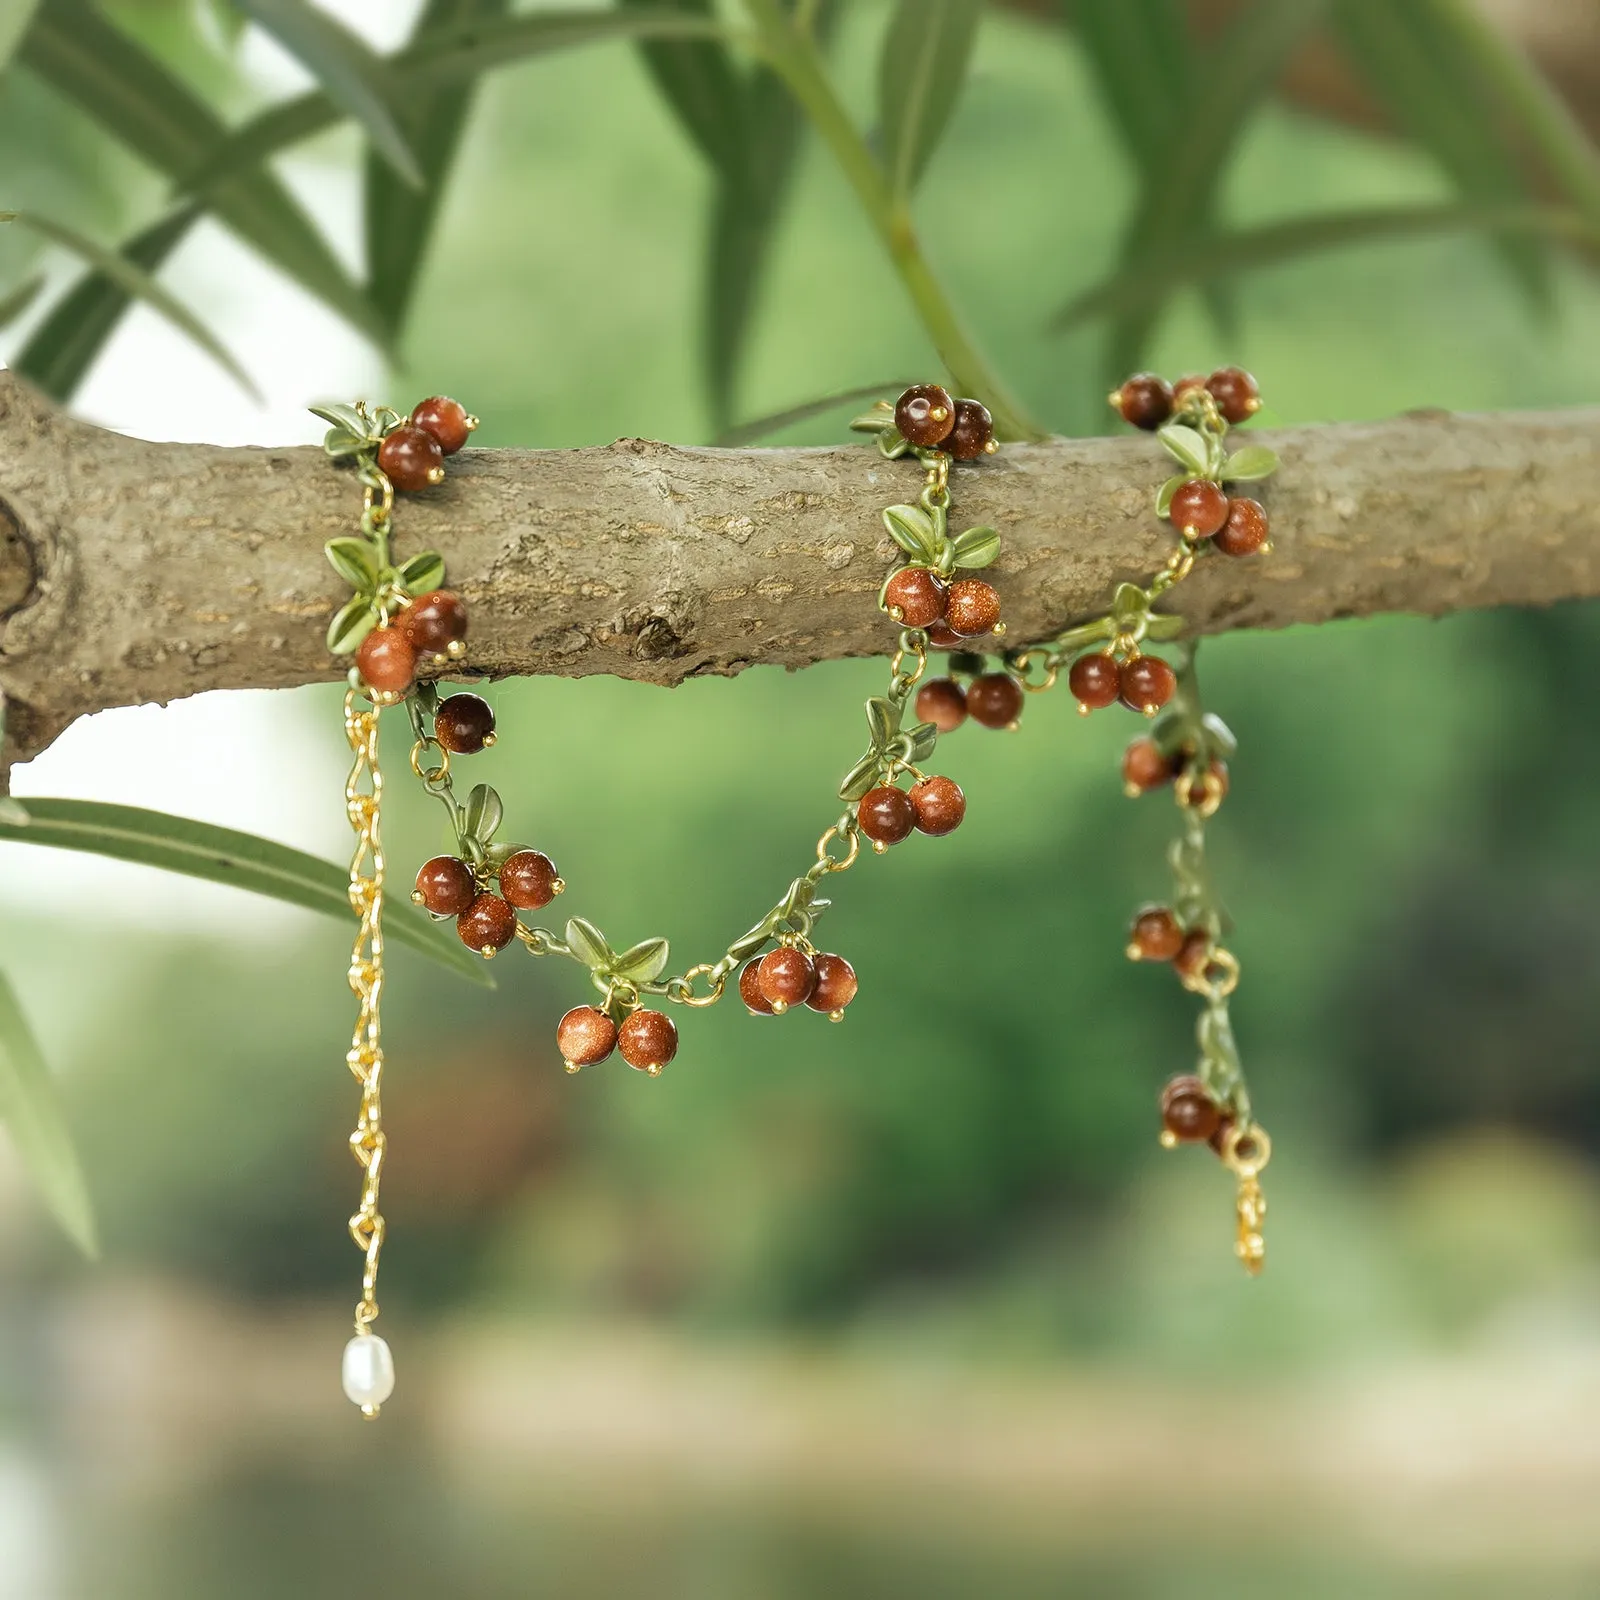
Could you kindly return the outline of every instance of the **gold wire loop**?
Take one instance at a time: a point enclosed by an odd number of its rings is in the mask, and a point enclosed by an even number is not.
[[[1237,957],[1230,951],[1220,946],[1214,946],[1208,954],[1205,963],[1191,973],[1180,973],[1180,979],[1185,987],[1214,1001],[1225,999],[1235,991],[1240,980],[1241,968]]]
[[[1220,807],[1226,792],[1226,786],[1221,776],[1209,766],[1198,772],[1189,767],[1180,773],[1174,785],[1176,803],[1181,809],[1193,811],[1202,818],[1211,818]],[[1201,791],[1198,800],[1194,792],[1197,787]]]
[[[1054,687],[1059,677],[1060,664],[1045,650],[1026,650],[1007,660],[1007,668],[1011,676],[1029,693],[1042,693]],[[1028,675],[1033,667],[1039,662],[1043,662],[1044,676],[1039,682],[1031,681]]]
[[[413,744],[410,756],[410,768],[431,793],[439,794],[449,779],[451,766],[450,752],[430,736],[425,735]],[[440,758],[438,766],[426,767],[421,763],[429,747],[437,749]]]
[[[682,976],[671,979],[666,986],[669,999],[677,1003],[696,1008],[706,1007],[716,1003],[721,998],[726,986],[726,973],[719,970],[719,963],[700,963],[687,969]],[[702,996],[693,995],[693,986],[696,978],[710,976],[712,980],[708,994]]]
[[[1225,1137],[1221,1153],[1224,1164],[1237,1176],[1235,1253],[1250,1275],[1257,1276],[1264,1268],[1266,1248],[1264,1231],[1267,1203],[1258,1178],[1271,1158],[1271,1141],[1259,1124],[1251,1122],[1243,1126],[1235,1125]]]
[[[840,823],[836,823],[823,833],[818,841],[816,849],[817,862],[829,872],[845,871],[854,864],[860,852],[860,836],[856,830]],[[831,844],[842,839],[847,846],[845,855],[837,857],[832,854]]]

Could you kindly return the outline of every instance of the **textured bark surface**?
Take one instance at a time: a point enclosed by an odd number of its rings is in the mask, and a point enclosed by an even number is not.
[[[608,673],[661,684],[768,663],[790,666],[882,650],[890,633],[873,600],[894,553],[878,515],[885,504],[915,498],[922,480],[915,462],[884,462],[867,442],[837,448],[723,452],[633,441],[577,451],[464,451],[443,485],[396,507],[396,553],[438,547],[472,608],[471,669],[491,675]],[[324,539],[353,530],[361,502],[353,477],[312,448],[252,449],[148,443],[69,419],[12,377],[0,373],[0,686],[8,700],[8,757],[25,760],[81,713],[223,688],[282,687],[342,677],[345,665],[324,651],[324,626],[345,593],[320,552]],[[1414,414],[1387,422],[1263,432],[1283,457],[1283,471],[1261,490],[1274,519],[1276,550],[1263,560],[1206,559],[1181,592],[1181,609],[1199,631],[1281,626],[1398,610],[1433,613],[1600,594],[1600,411],[1488,416]],[[1004,596],[1011,643],[1034,641],[1105,607],[1117,580],[1147,578],[1167,555],[1171,531],[1152,514],[1151,495],[1171,464],[1152,438],[1140,436],[1017,446],[952,474],[953,527],[992,523],[1005,534],[1005,553],[990,574]]]

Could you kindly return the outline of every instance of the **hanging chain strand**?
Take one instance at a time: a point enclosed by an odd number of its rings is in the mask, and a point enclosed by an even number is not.
[[[350,689],[344,701],[345,731],[354,757],[345,789],[347,815],[357,842],[351,861],[348,894],[359,923],[347,980],[360,1005],[347,1062],[361,1089],[358,1122],[348,1144],[363,1173],[359,1205],[349,1224],[351,1237],[364,1254],[362,1295],[353,1315],[357,1336],[367,1334],[381,1311],[375,1294],[386,1225],[378,1205],[387,1140],[382,1125],[381,1090],[383,1063],[380,1010],[384,976],[384,944],[382,926],[385,862],[381,837],[382,778],[378,758],[379,707],[362,705],[356,690]],[[377,1405],[364,1408],[369,1415],[376,1415]]]

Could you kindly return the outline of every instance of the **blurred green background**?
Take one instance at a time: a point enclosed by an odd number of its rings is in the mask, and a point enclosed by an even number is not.
[[[680,1058],[658,1082],[610,1066],[567,1079],[551,1042],[576,977],[507,954],[487,995],[396,952],[390,996],[384,1312],[401,1386],[376,1430],[355,1422],[334,1380],[359,1264],[343,1226],[354,1199],[344,931],[306,915],[267,923],[243,896],[186,935],[153,874],[107,919],[90,894],[6,891],[0,949],[65,1078],[105,1234],[105,1261],[84,1267],[14,1193],[0,1243],[0,1371],[11,1442],[0,1464],[0,1555],[23,1596],[674,1596],[1586,1596],[1600,1579],[1600,1240],[1597,747],[1588,710],[1600,665],[1600,618],[1579,606],[1222,638],[1201,654],[1208,695],[1242,745],[1213,846],[1245,973],[1234,1012],[1260,1115],[1273,1134],[1269,1272],[1247,1283],[1231,1258],[1231,1185],[1208,1155],[1155,1147],[1155,1092],[1190,1059],[1191,998],[1120,953],[1130,908],[1163,892],[1170,805],[1122,799],[1116,769],[1128,719],[1079,719],[1064,694],[1030,702],[1016,737],[963,728],[939,753],[969,795],[968,824],[840,879],[825,941],[855,962],[863,988],[845,1023],[749,1020],[735,1004],[683,1018]],[[428,264],[389,399],[452,392],[483,416],[482,444],[576,446],[626,435],[704,441],[694,322],[704,175],[626,46],[512,68],[487,82]],[[668,934],[680,961],[716,953],[808,859],[882,667],[849,663],[657,690],[604,680],[496,685],[501,744],[473,767],[507,797],[507,832],[547,850],[614,941]],[[1171,373],[1239,360],[1259,375],[1274,423],[1381,417],[1410,406],[1553,408],[1594,399],[1600,287],[1562,266],[1546,316],[1529,315],[1485,244],[1459,240],[1354,249],[1245,278],[1229,339],[1186,297],[1163,322],[1151,364]],[[1096,338],[1042,338],[1043,312],[1108,269],[1132,187],[1071,42],[993,13],[920,210],[929,248],[1015,386],[1062,432],[1104,423]],[[809,144],[761,298],[741,407],[752,414],[854,383],[930,369],[927,345],[831,163]],[[1445,193],[1431,166],[1396,145],[1274,110],[1254,125],[1226,186],[1232,217]],[[25,71],[0,81],[0,138],[46,157],[5,172],[6,191],[115,233],[147,192]],[[185,280],[224,334],[316,358],[317,315],[289,300],[268,328],[237,280],[205,268]],[[302,691],[276,724],[323,784],[325,854],[339,851],[337,693]],[[399,875],[439,846],[434,808],[396,781],[386,830]],[[883,10],[846,6],[833,54],[852,99],[867,93]],[[223,71],[163,5],[117,13],[202,81]],[[336,211],[356,148],[342,133],[302,151],[294,177]],[[131,328],[96,370],[111,373],[168,336]],[[139,367],[103,394],[161,393],[172,372]],[[164,757],[174,810],[204,746]],[[169,413],[203,435],[210,374]],[[836,440],[831,419],[790,437]]]

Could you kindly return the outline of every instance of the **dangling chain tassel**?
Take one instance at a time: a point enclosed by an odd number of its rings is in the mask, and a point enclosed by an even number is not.
[[[385,1225],[378,1205],[386,1142],[381,1119],[382,1054],[380,1008],[384,976],[382,919],[385,864],[381,838],[381,777],[378,746],[379,706],[366,705],[353,687],[346,694],[344,708],[346,736],[354,756],[345,791],[347,814],[357,842],[351,861],[348,894],[359,923],[347,978],[360,1006],[346,1062],[361,1087],[359,1118],[349,1146],[363,1173],[359,1208],[349,1221],[351,1235],[365,1256],[361,1298],[355,1310],[355,1334],[344,1351],[342,1375],[345,1394],[371,1420],[394,1388],[393,1358],[386,1340],[370,1331],[379,1314],[376,1289]]]

